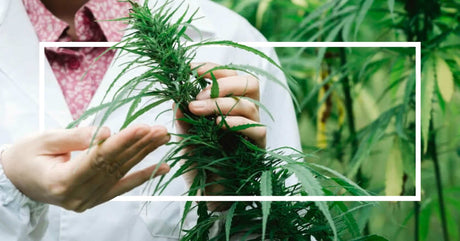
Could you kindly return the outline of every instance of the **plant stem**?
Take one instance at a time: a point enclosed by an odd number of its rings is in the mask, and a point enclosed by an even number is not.
[[[351,96],[350,80],[346,74],[342,79],[342,83],[345,100],[345,106],[347,119],[348,127],[352,144],[351,160],[356,153],[358,149],[359,143],[357,137],[355,123],[355,117],[353,111],[353,100]],[[357,178],[357,183],[364,188],[366,187],[364,178],[360,167],[358,170],[356,178]],[[340,61],[342,66],[345,66],[347,63],[345,48],[340,48]],[[369,234],[369,222],[366,222],[363,232],[364,236]]]
[[[350,82],[348,76],[344,76],[342,80],[342,83],[345,100],[345,107],[347,114],[347,119],[348,127],[350,132],[350,136],[352,141],[352,155],[356,154],[358,143],[358,141],[356,137],[356,131],[354,118],[353,107],[353,101],[351,97]],[[345,49],[344,48],[340,48],[340,55],[341,65],[346,65],[347,62],[346,57]]]
[[[342,83],[345,100],[345,105],[347,120],[348,127],[352,144],[351,159],[355,155],[358,149],[359,144],[356,133],[355,121],[355,117],[353,111],[353,100],[351,96],[350,79],[345,75],[342,80]],[[348,63],[347,62],[345,48],[340,48],[340,57],[341,65],[344,66]],[[364,187],[364,182],[363,184],[364,179],[360,167],[357,174],[357,182]]]
[[[431,150],[431,155],[434,165],[435,176],[437,189],[438,193],[439,205],[441,217],[442,228],[444,239],[445,241],[449,241],[447,226],[447,222],[446,215],[444,199],[443,194],[443,190],[439,165],[436,143],[436,135],[434,130],[433,115],[430,121],[430,125],[429,130],[430,128],[431,137],[429,140],[428,148]]]

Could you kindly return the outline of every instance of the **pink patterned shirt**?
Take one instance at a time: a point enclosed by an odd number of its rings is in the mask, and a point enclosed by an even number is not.
[[[106,48],[95,47],[93,48],[86,47],[84,48],[46,48],[45,53],[57,80],[61,88],[68,106],[73,118],[77,119],[86,109],[93,96],[104,76],[113,58],[115,53],[111,51],[102,56],[97,62],[93,62]],[[129,9],[129,3],[115,0],[90,0],[75,13],[75,29],[78,41],[99,42],[111,41],[116,42],[120,41],[123,33],[121,31],[127,26],[120,21],[107,21],[95,22],[95,20],[108,20],[127,16]],[[67,42],[72,40],[66,32],[68,24],[54,16],[43,4],[40,0],[23,0],[25,8],[38,37],[39,41],[45,42]]]

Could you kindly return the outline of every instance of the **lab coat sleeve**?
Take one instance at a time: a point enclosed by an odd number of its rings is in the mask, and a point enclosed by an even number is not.
[[[0,160],[0,240],[17,241],[30,241],[41,240],[47,227],[47,215],[48,205],[43,203],[37,202],[32,200],[20,192],[10,181],[5,174]],[[3,150],[7,147],[0,147],[0,159]]]

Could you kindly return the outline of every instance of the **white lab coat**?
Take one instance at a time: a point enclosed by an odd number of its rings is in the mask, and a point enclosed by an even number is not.
[[[178,225],[182,212],[183,202],[153,202],[145,206],[143,202],[108,202],[79,214],[54,206],[50,206],[32,201],[19,192],[8,180],[0,165],[0,240],[10,241],[17,240],[75,241],[80,240],[133,240],[177,240],[180,234]],[[38,105],[39,88],[38,39],[20,0],[0,0],[0,145],[12,143],[24,136],[38,131],[39,116]],[[274,123],[265,113],[261,113],[262,122],[268,125],[267,142],[268,147],[290,146],[300,149],[297,125],[290,96],[277,85],[261,79],[261,102],[269,109],[274,117]],[[199,6],[202,18],[193,24],[202,31],[202,38],[227,39],[235,41],[267,41],[242,18],[234,13],[210,1],[201,0],[197,1],[186,1],[193,9]],[[44,71],[45,75],[45,129],[64,128],[72,119],[64,98],[48,63],[45,61]],[[204,48],[198,51],[196,62],[210,61],[221,64],[232,63],[255,65],[283,77],[273,66],[253,55],[231,48],[219,48]],[[162,115],[155,120],[156,113],[171,107],[171,103],[165,103],[136,122],[165,125],[170,131],[174,132],[171,112]],[[126,59],[121,58],[109,68],[90,105],[95,106],[99,104],[111,81],[121,69],[117,63],[124,63]],[[162,146],[133,169],[140,169],[157,162],[168,149]],[[121,109],[112,115],[106,124],[113,131],[117,131],[124,117],[125,110]],[[186,189],[182,179],[177,179],[167,189],[164,195],[182,195]],[[149,195],[142,186],[124,195]],[[262,49],[271,56],[275,57],[273,49]],[[194,218],[190,217],[186,225],[193,225]],[[199,35],[190,31],[191,36],[198,40]]]

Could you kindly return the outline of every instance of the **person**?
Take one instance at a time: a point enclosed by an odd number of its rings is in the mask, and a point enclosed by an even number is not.
[[[100,144],[89,148],[96,126],[84,126],[71,129],[63,129],[68,123],[80,115],[86,109],[99,104],[111,82],[120,71],[123,58],[113,59],[114,53],[108,55],[96,65],[91,81],[76,79],[99,52],[98,48],[78,49],[55,48],[46,50],[44,94],[45,98],[44,119],[47,131],[31,135],[39,130],[39,74],[38,57],[39,41],[118,41],[121,36],[112,27],[119,27],[116,22],[94,22],[109,17],[103,12],[116,15],[116,10],[124,9],[121,3],[111,0],[78,0],[70,1],[46,0],[0,1],[0,84],[0,142],[3,146],[0,155],[0,240],[177,240],[180,236],[179,224],[184,204],[180,202],[153,202],[147,205],[142,202],[107,202],[113,198],[124,193],[131,196],[150,195],[145,183],[156,168],[155,163],[163,157],[169,148],[163,145],[170,140],[168,133],[182,130],[171,125],[172,115],[163,115],[153,118],[164,109],[171,109],[171,103],[166,103],[139,119],[132,125],[116,134],[111,132],[121,126],[126,109],[121,109],[112,115],[95,137],[95,142]],[[223,111],[231,111],[227,121],[232,125],[257,122],[266,124],[266,136],[264,127],[248,129],[243,133],[260,145],[272,148],[283,146],[300,147],[296,121],[290,96],[275,83],[256,80],[229,70],[214,72],[219,83],[219,99],[210,99],[209,88],[198,94],[197,101],[190,103],[190,111],[200,115],[214,114],[216,102]],[[194,39],[204,38],[259,42],[266,41],[263,36],[238,15],[212,1],[175,1],[176,7],[198,9],[198,18],[192,23],[200,32],[193,31],[188,34]],[[251,64],[276,74],[283,80],[282,73],[270,64],[251,54],[230,48],[204,48],[198,50],[195,61],[205,63],[197,72],[202,73],[219,63]],[[229,93],[246,96],[259,100],[270,110],[275,120],[270,119],[267,113],[261,112],[249,101],[240,103],[233,109],[234,99],[224,97]],[[182,195],[187,186],[184,180],[175,179],[162,195]],[[171,175],[175,172],[162,163],[155,175]],[[185,223],[184,229],[193,225],[194,217],[189,217]],[[274,49],[263,49],[271,58],[276,58]],[[69,57],[73,55],[79,56],[81,63]],[[53,34],[43,34],[51,29]],[[46,19],[55,21],[50,24]]]

